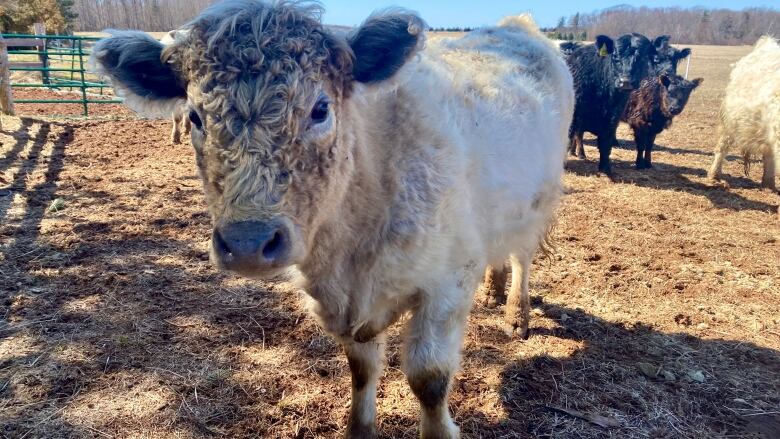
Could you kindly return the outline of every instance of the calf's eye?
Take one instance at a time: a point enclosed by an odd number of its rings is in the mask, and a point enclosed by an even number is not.
[[[313,123],[318,124],[323,122],[327,120],[329,113],[329,100],[325,97],[321,97],[317,102],[313,108],[311,114],[311,119]]]
[[[202,122],[199,116],[196,111],[192,110],[191,110],[189,114],[189,119],[192,123],[198,130],[202,129]]]

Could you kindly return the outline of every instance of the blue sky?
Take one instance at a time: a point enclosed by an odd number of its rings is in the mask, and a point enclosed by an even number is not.
[[[627,4],[635,6],[662,7],[676,6],[681,7],[690,7],[703,5],[709,8],[718,8],[741,9],[748,7],[780,7],[780,0],[717,0],[695,1],[675,0],[614,1],[594,0],[579,1],[569,0],[531,0],[525,1],[491,0],[321,0],[326,10],[324,21],[329,24],[350,25],[357,25],[373,10],[390,6],[400,6],[415,10],[433,27],[460,26],[480,26],[493,24],[504,16],[530,11],[541,26],[555,26],[559,17],[571,15],[576,12],[589,12],[620,4]]]

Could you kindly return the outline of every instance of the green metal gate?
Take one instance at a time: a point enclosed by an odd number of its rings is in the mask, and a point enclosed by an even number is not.
[[[14,99],[14,103],[53,104],[81,104],[83,108],[83,115],[88,116],[89,109],[88,104],[122,103],[122,99],[116,98],[98,99],[90,98],[88,90],[97,90],[102,96],[104,88],[112,88],[107,84],[90,76],[86,67],[91,48],[99,37],[8,34],[1,34],[8,49],[8,54],[11,59],[9,71],[41,72],[41,83],[27,82],[21,83],[10,81],[11,88],[36,88],[80,90],[81,99]],[[14,62],[14,58],[28,58],[35,55],[37,62]]]

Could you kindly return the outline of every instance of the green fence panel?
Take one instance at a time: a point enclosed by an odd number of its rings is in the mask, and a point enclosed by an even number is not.
[[[11,66],[8,70],[23,72],[40,72],[42,82],[11,82],[11,88],[38,88],[80,90],[81,99],[14,99],[18,103],[53,104],[81,104],[83,108],[83,115],[88,116],[89,108],[88,104],[120,103],[124,101],[120,98],[106,99],[90,99],[87,93],[87,89],[99,89],[102,96],[104,88],[110,88],[110,84],[97,80],[91,80],[87,75],[85,57],[89,57],[91,45],[101,38],[95,37],[55,35],[2,34],[3,39],[33,39],[44,42],[42,46],[20,47],[8,50],[8,55],[35,56],[39,60],[35,62],[21,62],[16,66]],[[56,75],[63,72],[66,76]],[[57,66],[52,66],[53,61]]]

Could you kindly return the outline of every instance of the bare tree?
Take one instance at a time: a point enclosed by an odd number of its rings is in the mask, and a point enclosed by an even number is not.
[[[636,8],[623,6],[604,10],[591,14],[580,14],[579,27],[585,29],[589,38],[602,34],[614,36],[631,32],[638,32],[651,37],[664,34],[672,35],[674,42],[684,44],[706,44],[729,45],[752,44],[761,36],[767,34],[780,35],[780,11],[772,8],[750,8],[740,11],[721,9],[691,8],[650,8],[644,7]]]
[[[148,31],[165,31],[179,27],[193,18],[203,9],[217,0],[76,0],[73,10],[78,16],[75,26],[76,30],[83,31],[97,31],[109,28],[123,28],[142,29]]]

